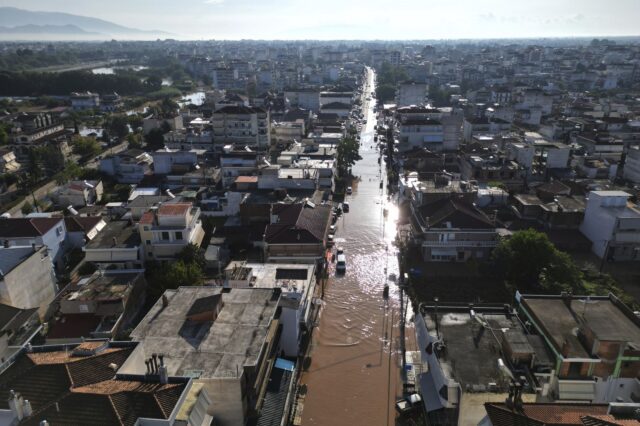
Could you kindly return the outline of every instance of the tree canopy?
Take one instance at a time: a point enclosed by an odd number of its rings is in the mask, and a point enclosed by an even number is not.
[[[155,150],[160,149],[164,147],[164,138],[163,131],[158,128],[150,130],[145,136],[145,140],[147,144],[147,148],[151,150]]]
[[[73,152],[83,157],[89,157],[97,155],[101,152],[101,147],[95,139],[86,137],[75,137],[72,143],[73,147]]]
[[[357,140],[352,137],[346,137],[341,140],[337,147],[337,159],[339,172],[340,176],[344,176],[353,165],[362,158],[359,153],[359,144]]]
[[[511,286],[521,291],[534,292],[546,291],[555,293],[564,290],[582,290],[581,272],[568,254],[557,249],[544,233],[530,229],[516,232],[509,238],[501,241],[492,254],[492,261],[495,272]]]

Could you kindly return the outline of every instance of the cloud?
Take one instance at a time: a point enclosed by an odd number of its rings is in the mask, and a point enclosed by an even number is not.
[[[205,5],[206,4],[215,5],[219,5],[223,3],[224,3],[225,0],[204,0]]]

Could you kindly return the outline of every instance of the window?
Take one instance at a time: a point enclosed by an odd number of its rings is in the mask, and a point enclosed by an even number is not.
[[[151,240],[146,240],[146,245],[151,245]]]
[[[181,232],[176,232],[175,235],[176,240],[182,240],[183,238],[183,233]]]
[[[169,240],[170,239],[169,234],[169,232],[162,232],[161,235],[161,239],[165,241]]]

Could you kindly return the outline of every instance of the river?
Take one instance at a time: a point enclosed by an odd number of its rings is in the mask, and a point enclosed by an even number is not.
[[[338,223],[335,245],[344,247],[347,260],[347,273],[343,276],[332,276],[325,292],[324,304],[314,336],[310,353],[311,364],[300,380],[308,387],[302,412],[303,425],[381,425],[394,424],[395,414],[393,404],[401,392],[399,361],[399,313],[398,288],[392,280],[398,275],[397,250],[394,244],[398,211],[394,203],[387,201],[386,184],[384,190],[379,189],[380,179],[385,179],[384,162],[379,167],[378,160],[379,153],[373,140],[375,119],[372,102],[365,101],[367,123],[361,131],[361,159],[353,168],[353,174],[357,177],[353,185],[353,194],[346,197],[350,205],[350,212],[343,214]],[[390,284],[390,295],[388,303],[383,300],[383,289],[386,282]],[[368,71],[368,93],[374,86],[374,72]],[[388,211],[386,218],[382,210],[386,207]]]

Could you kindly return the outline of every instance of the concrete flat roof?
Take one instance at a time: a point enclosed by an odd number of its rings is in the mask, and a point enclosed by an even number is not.
[[[270,325],[278,306],[279,296],[275,297],[273,289],[232,289],[227,292],[218,287],[181,287],[176,290],[167,290],[164,294],[169,302],[165,308],[161,297],[131,334],[132,338],[142,342],[145,354],[162,353],[170,375],[187,375],[192,371],[198,371],[200,378],[229,378],[242,376],[244,366],[255,366],[257,362],[268,335]],[[215,321],[196,322],[187,320],[185,316],[195,301],[216,294],[222,294],[223,307]]]
[[[602,341],[613,341],[630,342],[640,349],[640,326],[627,315],[611,299],[601,297],[597,298],[577,297],[572,298],[569,307],[562,298],[557,296],[541,297],[523,297],[526,308],[532,312],[553,340],[557,348],[562,348],[565,339],[569,344],[569,357],[578,357],[587,358],[591,356],[576,337],[576,330],[581,326],[577,319],[585,320],[585,325],[592,330],[597,338]]]
[[[500,339],[501,329],[507,329],[513,333],[522,333],[521,327],[515,315],[508,319],[506,315],[497,312],[485,313],[477,312],[489,325],[494,332],[481,326],[478,322],[471,318],[470,313],[461,311],[449,312],[439,310],[438,315],[440,336],[444,341],[446,350],[440,360],[440,364],[447,375],[460,383],[464,393],[467,386],[486,386],[490,383],[501,383],[504,379],[498,367],[498,358],[500,358],[500,343],[496,338]],[[430,334],[435,335],[435,313],[431,311],[424,316]]]

